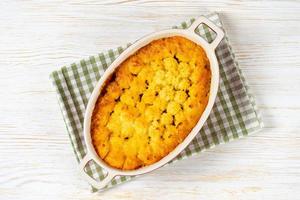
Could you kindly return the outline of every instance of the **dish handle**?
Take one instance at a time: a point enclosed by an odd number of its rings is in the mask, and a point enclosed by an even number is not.
[[[216,48],[223,38],[224,37],[224,33],[222,29],[216,25],[211,21],[207,18],[203,16],[201,16],[193,22],[189,28],[187,29],[186,30],[195,34],[195,30],[200,24],[204,24],[206,25],[216,33],[216,37],[209,45],[214,49]]]
[[[102,189],[108,185],[109,183],[117,174],[116,174],[112,172],[107,171],[106,177],[103,180],[99,181],[95,180],[94,178],[87,174],[87,173],[85,170],[85,168],[89,161],[94,160],[88,152],[81,161],[79,165],[79,170],[82,177],[91,185],[95,188],[98,189]]]

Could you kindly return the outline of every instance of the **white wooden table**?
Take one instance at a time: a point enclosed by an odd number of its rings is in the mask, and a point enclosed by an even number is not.
[[[0,199],[159,199],[300,199],[300,36],[300,1],[218,1],[214,3],[207,1],[164,0],[160,2],[149,0],[137,1],[131,0],[107,1],[91,0],[22,1],[12,0],[1,0],[0,5],[0,181]],[[54,90],[48,78],[51,71],[87,56],[133,41],[148,33],[168,27],[209,11],[216,11],[220,12],[241,67],[255,95],[265,123],[265,129],[259,133],[244,139],[220,146],[194,157],[163,168],[105,192],[96,194],[90,193],[89,186],[79,177],[76,161],[72,151]]]

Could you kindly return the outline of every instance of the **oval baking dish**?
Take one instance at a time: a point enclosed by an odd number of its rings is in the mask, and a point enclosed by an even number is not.
[[[209,115],[214,103],[217,94],[219,82],[219,68],[217,59],[215,53],[215,49],[223,38],[224,34],[222,30],[205,17],[200,17],[192,23],[192,25],[187,29],[175,29],[159,31],[146,36],[137,41],[123,52],[108,68],[96,85],[92,93],[87,106],[84,121],[84,137],[87,148],[87,153],[80,163],[80,172],[92,186],[98,189],[104,188],[115,176],[124,175],[132,176],[146,173],[154,170],[166,164],[178,155],[194,138],[202,127]],[[210,91],[207,105],[198,121],[192,130],[181,143],[176,146],[171,152],[161,159],[150,165],[131,170],[124,170],[115,168],[107,164],[96,152],[92,141],[91,132],[91,121],[95,105],[101,93],[101,91],[119,66],[128,58],[140,49],[150,43],[158,39],[171,37],[173,36],[181,36],[195,43],[204,49],[205,52],[210,64],[211,79],[210,86]],[[84,169],[87,163],[92,160],[99,164],[107,173],[106,177],[101,181],[97,181],[88,175]],[[216,37],[212,43],[209,43],[197,34],[195,33],[195,29],[201,24],[205,24],[209,27],[216,33]]]

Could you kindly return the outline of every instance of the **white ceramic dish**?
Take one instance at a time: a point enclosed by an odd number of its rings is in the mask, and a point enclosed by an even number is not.
[[[196,20],[193,23],[188,29],[173,29],[156,32],[146,36],[137,41],[123,52],[108,68],[96,85],[92,93],[87,106],[84,121],[84,137],[87,148],[87,154],[82,160],[79,166],[80,168],[80,172],[89,183],[94,187],[98,189],[104,188],[115,176],[122,175],[130,175],[128,176],[143,174],[154,170],[164,165],[170,161],[186,148],[202,127],[209,115],[213,106],[217,94],[219,82],[219,68],[217,59],[215,53],[216,48],[224,36],[224,32],[208,19],[204,17],[201,17]],[[209,100],[206,108],[196,125],[182,143],[181,143],[171,152],[163,158],[154,164],[133,170],[122,170],[114,168],[105,163],[97,154],[92,143],[90,132],[91,118],[95,104],[101,92],[102,87],[105,82],[120,64],[142,47],[155,40],[173,36],[182,36],[200,45],[205,51],[210,62],[211,74],[212,72],[211,84]],[[97,181],[88,175],[84,169],[87,163],[92,160],[98,164],[105,170],[107,171],[106,177],[101,181]],[[200,24],[205,24],[211,28],[217,35],[214,41],[210,44],[196,33],[195,30]]]

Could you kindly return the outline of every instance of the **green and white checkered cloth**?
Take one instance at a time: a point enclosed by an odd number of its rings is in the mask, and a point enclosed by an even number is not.
[[[208,119],[199,133],[185,150],[173,160],[170,163],[186,158],[220,144],[246,136],[259,130],[264,126],[259,115],[257,109],[253,96],[249,93],[249,89],[239,68],[227,38],[225,37],[216,50],[216,52],[220,67],[220,85],[218,95],[212,111]],[[74,152],[79,162],[86,154],[86,147],[84,142],[83,129],[84,112],[90,96],[96,83],[107,68],[115,59],[129,45],[104,52],[72,64],[52,73],[50,77],[58,95],[58,100],[69,135]],[[104,179],[105,171],[91,160],[87,166],[87,173],[98,181]],[[215,35],[209,28],[201,24],[196,32],[208,41],[212,41]],[[108,186],[108,188],[127,181],[134,177],[124,176],[119,176],[114,178]],[[207,17],[218,26],[223,27],[217,13],[210,13]],[[175,26],[172,28],[186,28],[192,23],[194,19],[181,23],[181,26]],[[94,187],[92,191],[97,191]]]

